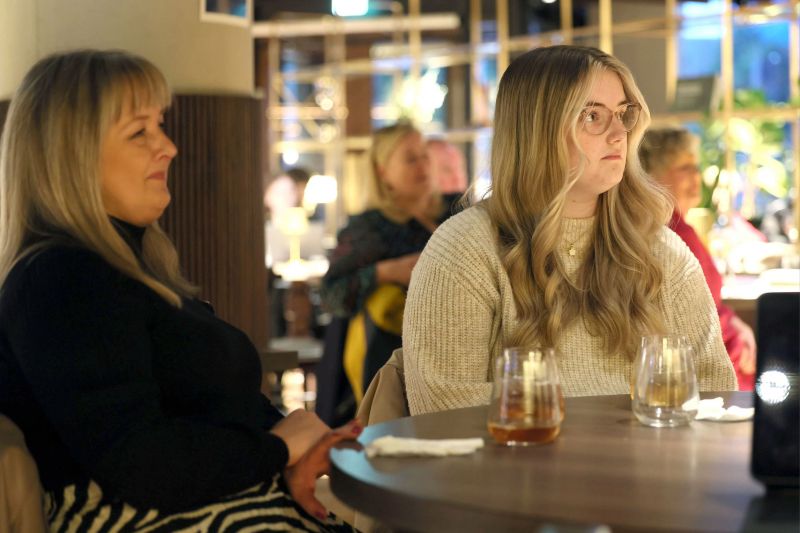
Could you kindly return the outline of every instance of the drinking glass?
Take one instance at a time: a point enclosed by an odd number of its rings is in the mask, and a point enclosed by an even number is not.
[[[684,336],[664,336],[654,335],[643,337],[639,353],[634,364],[633,395],[632,405],[634,413],[639,421],[646,425],[657,427],[669,427],[689,424],[696,416],[699,403],[699,394],[693,359],[693,349]]]
[[[496,358],[491,402],[489,407],[488,430],[498,444],[514,446],[540,444],[553,441],[560,432],[560,426],[564,416],[564,402],[555,357],[555,351],[550,348],[529,348],[511,347],[504,350],[503,354]]]

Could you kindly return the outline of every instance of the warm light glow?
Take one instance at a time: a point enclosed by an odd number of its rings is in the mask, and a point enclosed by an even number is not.
[[[332,14],[339,16],[362,16],[368,13],[368,0],[332,0],[331,4],[332,8],[331,7]]]
[[[772,405],[778,404],[784,401],[789,396],[790,390],[790,383],[786,374],[780,371],[770,370],[762,373],[758,378],[755,388],[757,395],[766,403]]]
[[[720,168],[716,165],[712,165],[707,167],[703,173],[703,180],[705,184],[709,187],[713,187],[716,179],[720,172]]]
[[[750,152],[756,144],[763,142],[763,136],[756,127],[752,121],[740,118],[731,118],[729,122],[729,137],[732,149],[737,151]]]
[[[474,185],[473,194],[473,199],[477,200],[481,200],[487,198],[491,196],[491,179],[484,177],[478,177]]]
[[[337,181],[333,176],[323,175],[312,175],[309,181],[305,188],[302,202],[305,209],[312,211],[319,204],[325,204],[335,202],[337,198]]]
[[[315,258],[317,259],[305,260],[301,259],[275,263],[273,267],[275,274],[286,281],[306,281],[313,278],[319,279],[323,277],[327,271],[329,266],[328,260],[324,258]]]
[[[735,175],[735,171],[733,172],[726,170],[722,170],[720,173],[718,185],[723,187],[727,187],[730,185],[734,175]]]
[[[331,111],[335,104],[336,95],[339,91],[339,85],[336,79],[330,76],[320,76],[315,82],[315,94],[314,98],[316,103],[322,110]]]
[[[752,24],[760,24],[770,22],[770,17],[764,14],[751,14],[748,18],[748,22]]]
[[[286,281],[307,281],[310,276],[307,266],[306,261],[299,259],[291,259],[290,261],[280,264],[280,277]]]
[[[308,221],[306,211],[303,207],[291,207],[283,210],[277,214],[275,223],[278,229],[289,237],[289,250],[290,254],[289,263],[293,264],[302,262],[300,255],[300,237],[308,231]]]
[[[282,155],[283,162],[287,165],[291,166],[296,164],[299,159],[299,155],[298,151],[294,150],[285,150]]]
[[[442,106],[448,90],[446,86],[436,83],[440,69],[431,68],[427,70],[425,74],[420,77],[416,83],[409,77],[405,78],[399,86],[395,88],[392,98],[393,105],[397,108],[398,116],[411,118],[416,124],[425,124],[432,121],[435,111]]]
[[[320,142],[325,143],[329,143],[336,139],[339,133],[339,128],[334,124],[326,124],[328,123],[320,125],[319,130],[318,138]]]
[[[278,215],[276,222],[278,229],[283,233],[290,236],[294,235],[299,236],[305,234],[308,229],[308,222],[305,210],[302,208],[293,207],[282,210]]]

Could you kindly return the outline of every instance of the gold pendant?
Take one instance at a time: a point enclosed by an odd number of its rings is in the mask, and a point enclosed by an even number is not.
[[[571,245],[568,251],[568,253],[569,255],[574,257],[576,254],[577,253],[575,248],[573,243],[573,245]]]

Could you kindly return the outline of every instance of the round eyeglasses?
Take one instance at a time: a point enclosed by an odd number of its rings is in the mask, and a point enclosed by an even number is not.
[[[602,105],[594,105],[586,108],[579,114],[579,122],[586,131],[593,135],[603,135],[610,127],[612,119],[614,116],[619,120],[626,132],[630,132],[636,124],[640,115],[641,109],[640,105],[635,103],[629,103],[622,106],[615,111],[613,111]]]

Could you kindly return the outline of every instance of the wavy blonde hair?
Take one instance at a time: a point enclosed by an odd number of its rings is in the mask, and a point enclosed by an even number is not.
[[[395,124],[373,131],[371,147],[368,153],[368,170],[366,194],[366,209],[379,209],[388,219],[403,224],[412,217],[398,208],[394,196],[380,176],[380,168],[385,167],[390,157],[401,140],[412,134],[423,135],[411,122],[401,121]],[[435,190],[429,198],[425,213],[435,220],[440,215],[442,208],[442,202],[441,195]]]
[[[483,203],[499,235],[499,255],[513,287],[519,325],[509,342],[518,345],[542,344],[554,347],[561,331],[575,319],[581,318],[592,335],[601,336],[608,353],[624,353],[632,358],[640,334],[664,332],[663,317],[655,302],[664,275],[651,245],[672,211],[663,190],[649,180],[638,162],[637,147],[651,119],[648,108],[628,68],[617,59],[595,48],[572,46],[555,46],[531,50],[513,61],[501,78],[496,103],[491,158],[492,196]],[[578,118],[590,95],[592,85],[604,70],[618,74],[628,100],[641,105],[641,117],[628,136],[627,162],[621,183],[599,196],[591,248],[575,280],[571,281],[557,252],[561,239],[567,191],[578,181],[586,162],[584,153],[577,168],[570,165],[568,138],[580,150],[577,138]]]
[[[197,290],[180,275],[177,252],[166,234],[154,223],[146,228],[143,239],[143,269],[128,245],[114,228],[102,202],[99,164],[101,143],[109,127],[117,121],[128,106],[133,110],[152,105],[166,108],[171,100],[170,90],[162,74],[147,60],[124,52],[82,50],[52,55],[40,60],[25,77],[12,99],[0,144],[0,286],[18,261],[31,253],[58,242],[76,242],[99,255],[112,266],[149,287],[173,305],[181,306],[180,296],[194,294]]]

